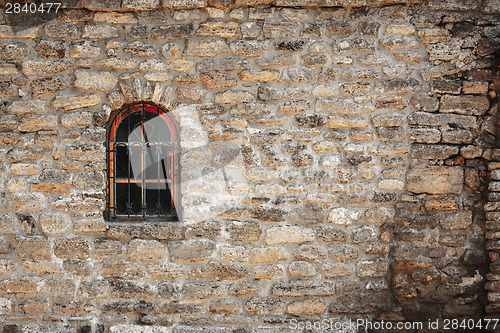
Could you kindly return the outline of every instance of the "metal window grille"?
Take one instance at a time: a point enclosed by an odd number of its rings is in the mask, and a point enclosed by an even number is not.
[[[129,106],[122,110],[111,118],[108,128],[107,153],[108,172],[107,203],[107,217],[111,220],[135,220],[156,219],[174,220],[179,218],[179,187],[180,163],[178,134],[173,119],[165,112],[156,106],[150,104],[142,103]]]

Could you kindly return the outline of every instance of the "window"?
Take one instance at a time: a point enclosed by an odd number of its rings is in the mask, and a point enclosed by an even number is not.
[[[168,114],[158,107],[150,104],[141,103],[129,106],[117,113],[112,115],[108,124],[107,158],[108,168],[107,206],[106,215],[109,220],[139,220],[152,219],[175,220],[179,218],[179,191],[179,139],[174,121]]]

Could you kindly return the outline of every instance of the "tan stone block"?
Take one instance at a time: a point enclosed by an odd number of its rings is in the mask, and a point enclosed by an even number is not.
[[[8,179],[5,185],[5,190],[6,188],[7,192],[13,193],[20,192],[25,192],[27,189],[28,184],[25,180],[17,178],[11,178],[13,179]]]
[[[44,130],[54,130],[57,126],[57,119],[58,119],[56,115],[49,115],[29,114],[25,114],[18,123],[18,132],[34,132]]]
[[[11,173],[18,176],[30,176],[35,175],[39,173],[41,169],[37,164],[27,163],[16,163],[11,165],[10,169],[10,173]]]
[[[412,25],[405,23],[391,23],[386,26],[385,33],[389,35],[413,35],[415,32],[415,27]]]
[[[137,23],[137,19],[134,17],[133,13],[129,13],[107,12],[96,12],[94,15],[94,22],[98,23],[121,24],[133,24]]]
[[[116,86],[117,80],[115,76],[111,72],[103,71],[98,71],[86,69],[75,69],[75,75],[76,79],[74,83],[74,87],[85,91],[94,92],[110,92]]]
[[[338,129],[359,129],[368,127],[368,123],[367,119],[360,117],[350,117],[334,116],[330,116],[328,119],[328,126],[329,128]]]
[[[462,90],[464,94],[478,94],[483,95],[488,93],[488,91],[489,87],[488,82],[474,81],[464,81]]]
[[[18,308],[22,313],[27,315],[42,314],[47,313],[50,309],[50,302],[47,297],[39,296],[24,298],[20,299],[17,303]]]
[[[403,180],[395,179],[382,179],[378,182],[377,187],[379,190],[390,191],[403,191],[404,189],[404,182]]]
[[[238,246],[224,245],[219,248],[219,254],[218,256],[221,261],[228,262],[235,262],[239,263],[246,262],[249,260],[249,256],[247,247],[243,246]]]
[[[90,248],[88,241],[80,237],[67,237],[57,239],[54,244],[54,255],[62,259],[85,259],[89,258]]]
[[[46,261],[24,261],[18,266],[24,273],[28,275],[39,276],[45,276],[49,277],[62,276],[63,274],[60,264],[54,262]]]
[[[422,43],[427,44],[445,43],[451,41],[451,36],[449,30],[445,28],[441,27],[435,27],[431,28],[421,29],[417,30],[417,35]]]
[[[74,222],[73,228],[74,232],[83,233],[101,233],[106,231],[106,223],[104,219],[102,218],[88,218],[86,219],[81,219]]]
[[[248,103],[253,101],[254,97],[251,93],[247,91],[235,90],[226,90],[226,91],[215,94],[214,98],[215,104],[228,105],[232,105],[244,103]]]
[[[440,112],[447,113],[454,113],[470,115],[476,116],[483,115],[489,109],[490,105],[488,98],[485,96],[456,96],[446,95],[441,98],[441,105]]]
[[[267,264],[274,263],[286,260],[286,253],[282,250],[284,249],[267,247],[268,248],[255,248],[251,250],[250,254],[249,263],[252,264]]]
[[[12,102],[7,108],[5,112],[20,115],[22,115],[27,113],[32,114],[42,114],[46,112],[46,106],[45,108],[46,101],[41,99],[23,99]]]
[[[233,38],[238,34],[239,30],[239,26],[236,22],[228,21],[211,21],[209,22],[201,23],[196,33],[197,35],[205,37],[210,37]]]
[[[458,205],[456,201],[450,198],[442,198],[444,199],[436,200],[429,200],[425,202],[425,208],[429,211],[444,211],[442,210],[449,211],[457,211],[458,209]]]
[[[47,206],[47,198],[43,194],[37,193],[16,193],[14,196],[14,209],[16,213],[36,213],[44,210]]]
[[[245,71],[244,71],[240,73],[240,78],[242,81],[249,82],[267,83],[274,82],[278,79],[279,75],[279,71],[277,70],[265,70],[257,72]]]
[[[129,243],[128,250],[128,258],[132,260],[147,262],[152,262],[159,261],[167,253],[164,247],[159,241],[153,240],[148,240],[134,239]]]
[[[147,265],[146,269],[150,278],[156,280],[181,280],[185,278],[186,274],[186,269],[184,265],[180,264],[170,263],[164,264],[157,264]]]
[[[59,213],[48,213],[41,215],[39,220],[40,224],[42,230],[45,234],[50,235],[64,234],[70,230],[71,222],[69,216]]]
[[[71,184],[72,183],[36,183],[31,185],[31,189],[33,192],[54,193],[70,193],[73,188]]]
[[[265,243],[268,245],[295,244],[305,243],[314,241],[315,237],[314,233],[311,229],[292,226],[276,226],[268,229],[265,233]]]
[[[66,61],[54,61],[32,60],[27,60],[22,62],[21,70],[23,74],[27,76],[46,75],[55,74],[70,69],[72,66],[70,62]]]
[[[187,42],[186,49],[184,54],[188,56],[205,57],[211,58],[220,55],[228,53],[229,49],[225,42],[223,40],[213,39],[188,39]]]
[[[460,194],[462,190],[464,175],[461,167],[429,166],[420,166],[410,169],[406,179],[407,183],[407,190],[416,193],[443,194]]]
[[[258,265],[254,266],[254,279],[259,280],[278,280],[286,278],[287,274],[286,273],[286,267],[281,264],[275,264],[273,265]]]
[[[326,311],[326,305],[322,302],[318,300],[300,300],[290,303],[287,307],[287,313],[296,316],[307,316],[320,315]]]
[[[101,97],[97,94],[68,94],[64,95],[60,95],[55,97],[50,106],[56,109],[61,109],[67,111],[95,106],[101,104]]]
[[[30,277],[22,277],[20,278],[13,278],[7,279],[0,281],[0,293],[7,294],[29,294],[38,293],[42,285],[40,278]]]

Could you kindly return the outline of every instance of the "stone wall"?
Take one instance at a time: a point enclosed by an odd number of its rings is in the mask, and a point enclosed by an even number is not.
[[[0,314],[4,332],[201,332],[205,330],[245,332],[292,331],[289,320],[309,321],[330,318],[339,322],[358,318],[399,321],[497,316],[500,310],[498,204],[500,157],[496,142],[498,103],[494,77],[498,78],[498,64],[494,62],[500,48],[500,8],[496,1],[290,0],[162,0],[87,0],[66,3],[56,15],[2,14],[0,30],[0,81]],[[103,220],[106,200],[106,127],[110,114],[134,102],[151,102],[172,113],[179,123],[182,149],[182,222],[107,222]]]

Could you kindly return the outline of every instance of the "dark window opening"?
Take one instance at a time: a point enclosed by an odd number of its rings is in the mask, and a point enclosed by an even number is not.
[[[108,171],[107,204],[106,215],[109,220],[137,220],[154,219],[177,220],[179,216],[179,199],[180,195],[179,182],[180,169],[179,165],[180,159],[178,135],[174,121],[169,114],[154,105],[142,103],[129,106],[122,110],[111,118],[108,127],[107,157]]]

